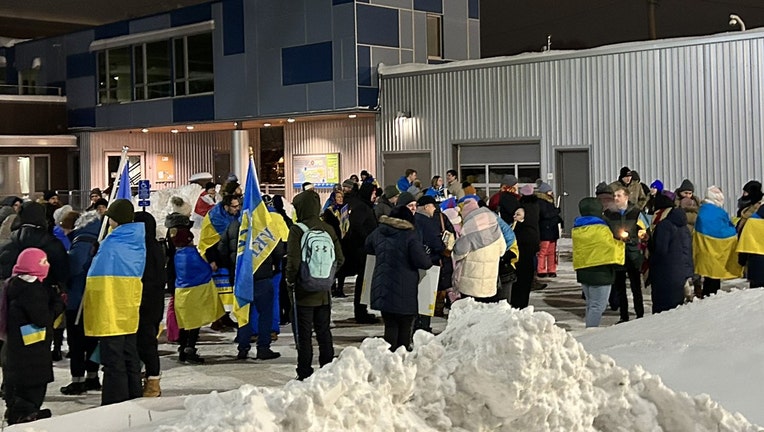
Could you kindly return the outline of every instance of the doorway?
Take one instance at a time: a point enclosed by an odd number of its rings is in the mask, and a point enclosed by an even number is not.
[[[423,152],[405,153],[398,152],[394,153],[383,153],[384,185],[380,186],[395,185],[400,177],[410,168],[417,171],[417,178],[422,182],[422,189],[429,188],[432,174],[431,165],[431,156],[430,152]]]
[[[578,204],[580,200],[591,195],[589,153],[587,149],[563,150],[557,148],[556,155],[556,160],[557,188],[564,225],[563,232],[569,236],[575,219],[578,215]]]

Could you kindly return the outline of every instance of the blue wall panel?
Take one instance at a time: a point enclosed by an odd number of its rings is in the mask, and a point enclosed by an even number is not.
[[[359,4],[357,6],[357,26],[358,44],[378,45],[394,47],[399,47],[399,18],[397,9]]]
[[[479,19],[479,0],[469,0],[468,3],[468,17],[472,19]]]
[[[414,0],[414,9],[416,10],[437,13],[443,13],[443,7],[442,0]]]
[[[79,54],[74,54],[66,57],[66,78],[70,79],[89,76],[94,76],[96,73],[96,60],[95,53],[83,53]]]
[[[15,47],[10,47],[8,48],[3,48],[0,54],[4,56],[6,60],[6,70],[5,83],[8,85],[18,85],[18,72],[15,66]]]
[[[371,86],[371,57],[370,48],[366,46],[358,46],[357,62],[358,66],[358,85],[365,86]]]
[[[243,0],[224,0],[222,4],[223,28],[223,39],[224,55],[242,54],[245,50],[244,27],[244,9]]]
[[[173,100],[173,121],[176,123],[200,121],[208,121],[214,119],[214,95],[205,95],[203,96],[178,98]]]
[[[171,25],[174,27],[211,20],[211,3],[204,3],[202,4],[188,7],[172,11],[171,14]]]
[[[371,87],[358,87],[358,105],[362,107],[368,106],[373,108],[377,106],[378,100],[378,95],[379,89]]]
[[[282,82],[283,86],[325,81],[332,81],[332,42],[328,41],[315,44],[305,45],[287,48],[283,48],[281,56],[282,62]]]
[[[78,109],[68,110],[68,126],[73,128],[80,127],[95,127],[95,108],[91,107],[89,108],[84,108]]]
[[[110,24],[94,28],[94,37],[96,40],[101,39],[105,39],[129,34],[129,21],[122,21]]]

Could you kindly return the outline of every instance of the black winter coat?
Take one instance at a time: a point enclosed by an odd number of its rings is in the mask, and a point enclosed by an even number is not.
[[[650,269],[652,284],[653,313],[657,313],[677,307],[683,303],[684,295],[683,288],[686,280],[692,277],[694,270],[692,255],[692,238],[687,223],[686,213],[680,207],[671,210],[666,218],[655,226],[650,244],[651,253],[650,264]]]
[[[156,237],[156,221],[153,216],[145,212],[135,212],[135,222],[143,222],[145,226],[146,238],[146,263],[142,279],[143,288],[139,315],[141,320],[153,323],[157,323],[161,321],[164,313],[164,299],[167,276],[165,269],[166,261],[165,252]]]
[[[638,234],[639,228],[637,224],[640,216],[640,209],[630,203],[623,214],[616,207],[610,210],[606,209],[603,214],[603,218],[609,226],[615,238],[621,239],[621,233],[624,231],[629,233],[629,238],[626,244],[626,260],[630,261],[635,268],[639,269],[642,265],[643,257],[638,245]],[[620,269],[625,268],[621,265]]]
[[[406,315],[418,315],[418,297],[419,269],[428,269],[432,267],[432,263],[411,223],[400,219],[383,216],[380,222],[380,226],[366,239],[365,246],[366,253],[376,256],[376,260],[370,296],[372,309],[384,312]]]
[[[546,198],[539,198],[538,202],[539,206],[539,223],[540,241],[557,241],[559,238],[559,224],[563,222],[560,216],[560,208],[555,207],[554,203],[549,201],[551,198],[550,196],[548,201]],[[526,218],[527,216],[527,209],[526,211]]]
[[[221,261],[217,263],[228,269],[232,285],[235,278],[235,273],[240,221],[234,220],[229,225],[224,233],[222,234],[221,239],[217,244],[217,248]],[[279,242],[275,249],[268,255],[255,272],[253,278],[254,280],[267,279],[272,278],[274,274],[281,271],[281,263],[285,253],[285,247],[283,242]]]
[[[48,231],[45,219],[45,211],[42,205],[28,201],[23,206],[16,220],[21,223],[20,227],[12,233],[9,241],[0,246],[0,278],[4,279],[10,277],[18,255],[25,249],[33,247],[41,249],[46,253],[50,266],[49,274],[44,283],[49,286],[57,285],[64,291],[69,278],[69,265],[67,252],[62,243]]]
[[[537,244],[541,241],[539,228],[540,214],[540,200],[534,195],[529,196],[522,196],[519,202],[521,207],[525,210],[525,214],[524,223],[525,229],[529,231],[528,235],[532,237]]]
[[[498,208],[500,216],[507,224],[512,225],[514,222],[514,214],[520,206],[520,202],[515,194],[510,192],[500,192],[499,199],[499,206]]]
[[[377,227],[377,221],[371,203],[352,193],[345,196],[349,207],[349,228],[346,234],[341,241],[343,254],[346,259],[339,273],[345,276],[355,275],[363,271],[365,264],[366,253],[364,249],[364,245],[367,238]]]
[[[8,336],[4,346],[5,356],[3,367],[3,376],[6,383],[16,385],[25,385],[30,386],[46,384],[53,381],[53,375],[51,355],[51,345],[53,334],[53,319],[64,311],[64,305],[60,297],[51,287],[37,281],[29,283],[15,276],[9,282],[6,293],[8,306],[7,327]],[[28,345],[24,345],[21,333],[21,327],[30,324],[46,328],[45,340]]]
[[[764,255],[759,254],[739,253],[739,264],[743,266],[747,265],[746,272],[746,277],[751,283],[751,287],[759,287],[764,285]],[[764,218],[764,206],[760,206],[756,213],[761,217]]]

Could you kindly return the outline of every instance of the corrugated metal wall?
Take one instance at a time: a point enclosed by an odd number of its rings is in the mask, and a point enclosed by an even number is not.
[[[375,132],[375,118],[359,118],[353,119],[313,122],[298,122],[284,126],[285,154],[285,170],[287,187],[293,183],[292,157],[296,155],[331,153],[340,153],[340,166],[341,180],[346,179],[352,174],[359,175],[361,170],[370,170],[374,176],[376,139]],[[288,187],[286,193],[289,200],[299,191]],[[328,196],[328,191],[321,194],[324,199]]]
[[[232,131],[219,131],[215,132],[182,132],[177,134],[163,133],[91,132],[77,134],[80,148],[80,159],[84,165],[81,171],[81,184],[84,190],[94,187],[105,187],[107,183],[106,153],[120,152],[123,146],[128,146],[131,152],[144,152],[144,177],[151,180],[153,190],[185,185],[190,175],[202,171],[214,172],[214,152],[231,153]],[[157,183],[156,167],[158,154],[173,154],[175,161],[175,182]],[[256,129],[249,132],[250,145],[255,149],[256,161],[259,153],[259,133]]]
[[[396,72],[394,67],[381,76],[381,114],[378,121],[378,154],[391,151],[432,150],[432,172],[442,174],[454,165],[451,145],[459,143],[537,141],[541,143],[541,173],[554,173],[555,148],[588,147],[590,152],[592,189],[599,181],[613,181],[624,164],[638,171],[646,184],[659,177],[671,188],[678,187],[683,178],[689,178],[696,184],[696,193],[702,196],[709,185],[718,184],[727,194],[727,203],[730,210],[743,185],[748,179],[761,177],[764,91],[764,32],[757,31],[700,38],[629,44],[559,55],[551,54],[546,58],[509,60],[493,65],[481,64],[420,72]],[[397,111],[411,111],[412,119],[395,120]]]

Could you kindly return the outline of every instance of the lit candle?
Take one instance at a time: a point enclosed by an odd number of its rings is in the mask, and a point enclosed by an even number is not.
[[[629,233],[627,231],[623,230],[620,235],[622,239],[627,239],[629,237]]]

